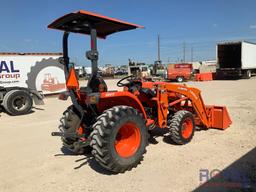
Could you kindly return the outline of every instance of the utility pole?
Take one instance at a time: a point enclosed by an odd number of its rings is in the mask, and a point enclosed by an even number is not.
[[[157,74],[157,70],[159,67],[160,65],[161,67],[161,63],[160,48],[160,35],[158,34],[157,49],[157,62],[156,60],[153,66],[153,75],[156,75]]]
[[[162,61],[161,60],[160,53],[160,35],[158,33],[158,62]]]
[[[183,46],[183,63],[185,63],[186,57],[186,43],[184,41]]]

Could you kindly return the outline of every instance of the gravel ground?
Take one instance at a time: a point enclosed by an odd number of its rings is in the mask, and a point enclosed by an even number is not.
[[[245,154],[255,148],[256,144],[255,136],[256,132],[256,77],[249,80],[218,81],[204,82],[189,82],[188,85],[201,89],[205,104],[226,105],[232,119],[233,123],[227,130],[223,131],[211,129],[206,131],[197,131],[192,141],[188,145],[180,146],[174,145],[162,131],[158,131],[154,132],[155,142],[149,145],[143,162],[137,168],[122,174],[112,175],[102,169],[92,158],[85,156],[75,156],[62,149],[60,139],[55,137],[50,136],[51,132],[57,130],[58,122],[64,110],[70,105],[70,101],[61,101],[54,97],[49,97],[45,99],[45,105],[36,107],[33,113],[25,116],[12,117],[4,113],[0,113],[0,146],[1,153],[0,162],[0,192],[30,192],[39,191],[56,192],[63,191],[67,192],[72,191],[98,191],[110,192],[121,191],[191,191],[197,189],[201,184],[199,178],[200,169],[206,169],[211,170],[216,169],[223,170],[236,161]],[[107,83],[111,89],[116,89],[115,84],[117,80],[108,80]]]

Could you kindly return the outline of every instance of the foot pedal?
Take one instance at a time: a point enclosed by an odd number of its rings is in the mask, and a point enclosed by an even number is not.
[[[51,135],[54,136],[58,136],[63,137],[65,135],[61,132],[52,132]]]

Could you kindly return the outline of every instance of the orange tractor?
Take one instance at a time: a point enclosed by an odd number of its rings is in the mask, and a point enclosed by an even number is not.
[[[116,86],[123,87],[123,91],[110,91],[98,71],[97,60],[98,62],[97,38],[105,39],[109,35],[113,33],[142,27],[137,25],[100,15],[84,11],[77,12],[68,14],[51,23],[48,27],[52,29],[56,29],[64,31],[63,40],[63,57],[59,60],[65,66],[67,93],[62,95],[61,99],[65,100],[69,95],[73,104],[65,111],[60,121],[59,132],[53,132],[52,136],[61,136],[64,146],[76,153],[82,154],[87,147],[91,148],[91,152],[100,165],[106,169],[117,173],[124,172],[137,166],[142,159],[148,145],[148,141],[150,130],[157,128],[168,128],[173,141],[180,145],[187,144],[193,138],[196,125],[207,129],[211,128],[226,129],[231,123],[226,107],[220,106],[206,106],[201,98],[200,90],[183,85],[161,82],[146,82],[132,76],[125,77],[118,82]],[[71,32],[90,35],[91,39],[91,50],[86,52],[86,57],[92,62],[92,74],[86,87],[80,87],[76,75],[74,68],[70,67],[68,52],[68,37]]]

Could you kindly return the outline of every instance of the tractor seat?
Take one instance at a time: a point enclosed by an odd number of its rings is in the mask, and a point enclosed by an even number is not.
[[[140,91],[141,92],[148,96],[150,98],[155,97],[156,96],[156,92],[148,88],[141,88]]]
[[[99,89],[100,84],[102,86],[101,89],[103,89],[104,92],[107,92],[108,89],[106,84],[104,80],[99,74],[96,74],[92,76],[88,82],[87,86],[93,91],[91,92],[99,92],[100,90],[99,91],[100,87]]]

